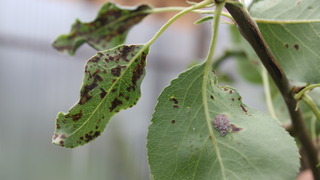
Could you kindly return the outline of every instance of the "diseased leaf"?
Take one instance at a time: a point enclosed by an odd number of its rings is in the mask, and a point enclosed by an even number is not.
[[[146,5],[141,5],[134,9],[124,9],[117,6],[114,3],[108,2],[101,8],[95,20],[91,22],[87,23],[82,23],[77,19],[72,26],[70,34],[60,36],[53,42],[53,47],[63,53],[67,53],[73,55],[79,46],[86,42],[95,49],[99,51],[109,49],[124,43],[128,32],[135,24],[139,23],[142,19],[149,14],[145,11],[151,8]]]
[[[314,0],[265,0],[256,2],[250,7],[250,14],[255,18],[264,37],[269,46],[290,80],[311,83],[320,83],[320,53],[319,49],[320,45],[320,15],[319,11],[320,5],[320,1]]]
[[[155,110],[147,139],[148,156],[151,172],[156,180],[170,180],[207,179],[222,179],[226,180],[243,179],[250,179],[254,180],[259,179],[290,180],[295,178],[299,168],[299,156],[297,147],[292,137],[273,119],[263,113],[246,106],[241,102],[241,97],[236,90],[230,87],[220,87],[216,82],[216,74],[210,73],[207,85],[207,100],[213,133],[217,143],[214,144],[209,132],[202,98],[201,89],[203,78],[204,65],[199,65],[183,73],[176,79],[161,93]]]
[[[112,116],[121,110],[131,107],[136,104],[140,96],[140,85],[145,73],[144,72],[146,58],[148,50],[142,52],[144,45],[122,45],[113,49],[99,52],[96,55],[89,59],[85,67],[85,72],[83,84],[81,89],[79,102],[72,107],[67,114],[59,113],[56,120],[56,129],[53,138],[53,143],[70,148],[73,148],[85,144],[99,136],[104,129]]]

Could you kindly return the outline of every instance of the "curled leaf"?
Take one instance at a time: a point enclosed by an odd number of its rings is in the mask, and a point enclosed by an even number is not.
[[[135,24],[139,23],[142,19],[148,15],[147,10],[151,8],[146,5],[141,5],[133,9],[124,9],[117,6],[114,3],[108,2],[101,8],[95,20],[91,22],[87,23],[83,23],[77,19],[72,26],[71,31],[69,34],[59,36],[54,42],[53,45],[54,48],[63,53],[67,53],[73,55],[78,48],[84,43],[87,42],[91,46],[97,50],[104,50],[109,49],[124,43],[128,32]]]
[[[70,109],[68,113],[59,113],[56,120],[56,127],[53,139],[53,143],[70,148],[73,148],[85,144],[99,136],[106,126],[112,116],[121,110],[131,107],[136,104],[141,95],[140,92],[140,85],[145,73],[144,72],[148,50],[143,50],[144,45],[132,45],[130,46],[122,45],[110,50],[98,52],[96,55],[89,59],[85,67],[85,72],[84,79],[80,94],[80,100]]]

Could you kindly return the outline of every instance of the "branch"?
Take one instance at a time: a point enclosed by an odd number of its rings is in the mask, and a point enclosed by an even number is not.
[[[250,16],[246,9],[240,7],[232,4],[227,3],[225,7],[233,17],[241,34],[251,45],[276,84],[282,95],[285,101],[292,121],[293,129],[302,146],[303,149],[306,153],[307,158],[314,177],[316,179],[320,179],[320,170],[316,167],[319,163],[317,152],[316,148],[309,135],[307,130],[300,110],[295,111],[295,109],[297,102],[292,93],[292,88],[289,84],[288,80],[282,69],[277,62],[274,57],[270,49],[264,40],[260,31],[256,23]]]

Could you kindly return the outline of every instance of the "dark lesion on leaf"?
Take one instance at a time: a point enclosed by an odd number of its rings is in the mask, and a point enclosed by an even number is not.
[[[121,75],[121,71],[124,67],[125,68],[127,67],[125,66],[118,65],[118,66],[111,69],[111,74],[117,77],[118,77]]]
[[[240,105],[240,106],[243,112],[244,111],[246,114],[248,112],[246,108],[241,104]]]
[[[89,78],[93,78],[93,82],[91,84],[87,85],[85,85],[82,89],[80,93],[80,97],[81,97],[79,102],[78,104],[82,105],[92,98],[94,96],[89,95],[89,91],[90,92],[99,85],[98,84],[97,82],[100,81],[100,82],[103,81],[103,78],[98,74],[102,71],[99,69],[97,69],[92,75],[87,71],[85,72],[89,74]]]
[[[299,45],[298,44],[294,44],[294,48],[297,50],[299,50]]]
[[[174,104],[178,104],[179,103],[177,99],[178,98],[172,97],[171,97],[168,99],[174,103]]]
[[[237,125],[231,124],[230,123],[232,132],[238,132],[244,129],[236,126]]]
[[[83,112],[81,109],[80,112],[73,115],[71,115],[72,120],[75,122],[77,122],[80,118],[81,120],[82,114],[83,116]]]
[[[218,132],[219,132],[221,136],[224,136],[230,131],[231,127],[230,122],[227,116],[228,115],[222,114],[218,114],[220,115],[217,115],[214,119],[212,123],[213,123],[213,125]]]
[[[94,131],[96,132],[90,131],[89,133],[85,134],[84,138],[82,137],[81,136],[80,139],[82,138],[82,140],[85,140],[83,141],[88,142],[94,139],[100,135],[100,131]]]
[[[132,45],[130,46],[123,46],[121,50],[120,48],[120,53],[122,57],[122,59],[126,61],[127,63],[129,60],[127,58],[129,54],[130,53],[135,51],[133,50],[135,50],[137,46]]]
[[[89,85],[85,85],[82,90],[80,94],[81,94],[81,98],[80,99],[79,104],[82,105],[92,98],[91,94],[90,96],[89,93],[90,91],[94,89],[94,88],[98,86],[97,82],[95,80],[93,83]]]
[[[136,65],[133,71],[133,74],[131,80],[133,85],[135,86],[137,81],[139,80],[144,73],[144,71],[146,56],[148,54],[142,53],[141,62]],[[139,59],[135,60],[138,61],[139,61]]]
[[[110,112],[111,112],[120,105],[122,105],[122,101],[117,98],[115,98],[111,103],[111,107],[109,108]]]
[[[107,92],[102,88],[100,88],[101,93],[100,91],[100,97],[103,98],[106,96]]]
[[[171,120],[171,123],[174,124],[176,123],[176,120]]]
[[[59,142],[60,146],[64,147],[65,145],[64,146],[64,141],[62,140],[60,141]]]

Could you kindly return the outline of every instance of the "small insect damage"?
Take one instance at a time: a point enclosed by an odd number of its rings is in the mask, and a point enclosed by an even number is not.
[[[230,132],[238,132],[242,130],[244,128],[237,127],[236,125],[232,124],[230,124],[230,120],[228,118],[226,114],[220,114],[215,117],[212,123],[216,130],[219,131],[220,135],[223,136],[227,135],[229,131]]]
[[[229,120],[227,116],[228,115],[223,114],[219,114],[221,115],[217,115],[214,119],[213,122],[213,126],[214,126],[216,130],[218,130],[221,136],[225,136],[231,129],[230,121]]]

